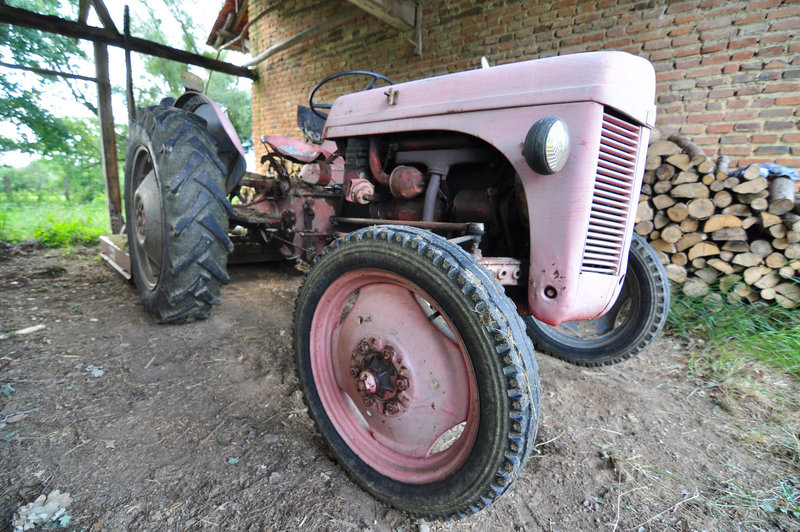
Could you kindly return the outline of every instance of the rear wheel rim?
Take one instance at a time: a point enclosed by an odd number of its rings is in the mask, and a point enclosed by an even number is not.
[[[441,480],[458,470],[470,453],[477,433],[479,418],[478,393],[475,375],[468,353],[453,324],[438,304],[415,284],[400,276],[383,270],[367,269],[350,272],[340,277],[326,289],[314,313],[310,330],[311,366],[315,385],[326,414],[347,446],[366,464],[379,473],[396,481],[411,484],[425,484]]]
[[[139,270],[137,280],[142,282],[149,290],[153,290],[159,282],[163,260],[163,214],[159,184],[152,158],[148,150],[141,145],[135,152],[131,175],[132,179],[133,209],[131,224],[133,225],[132,238],[129,246],[136,258]]]

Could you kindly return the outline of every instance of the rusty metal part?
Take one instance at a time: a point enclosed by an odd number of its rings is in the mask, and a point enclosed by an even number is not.
[[[391,173],[389,177],[389,187],[392,195],[398,198],[409,199],[415,198],[421,195],[425,190],[425,178],[422,172],[414,166],[398,165]]]
[[[488,270],[501,285],[508,286],[512,286],[519,285],[522,274],[521,261],[517,259],[508,257],[485,257],[478,260],[481,265]]]
[[[468,233],[475,227],[480,225],[482,229],[482,224],[445,222],[428,222],[404,220],[394,220],[374,218],[338,217],[335,216],[331,218],[331,223],[335,225],[342,224],[349,224],[366,226],[371,225],[404,225],[432,231],[454,231]]]
[[[369,180],[360,178],[350,179],[345,195],[345,199],[350,202],[361,204],[367,204],[371,202],[374,196],[374,185]]]
[[[402,363],[402,357],[398,350],[391,344],[381,345],[380,341],[375,338],[362,338],[353,350],[352,355],[352,365],[349,370],[350,377],[355,380],[357,390],[362,399],[363,404],[368,407],[375,405],[379,413],[387,415],[397,415],[406,406],[407,398],[404,393],[413,385]]]
[[[387,201],[377,203],[373,203],[370,207],[370,214],[377,219],[389,219],[405,221],[417,221],[422,218],[423,208],[423,203],[421,199],[407,200],[400,200],[392,198]]]
[[[473,221],[487,223],[491,221],[491,215],[490,202],[486,190],[461,190],[456,195],[453,202],[452,211],[453,217],[459,221]]]
[[[383,169],[380,159],[377,137],[370,137],[369,142],[369,166],[374,179],[380,184],[384,186],[389,186],[390,177]]]
[[[330,165],[320,160],[319,162],[306,164],[303,166],[298,175],[299,179],[304,182],[311,184],[325,185],[329,183],[331,179]]]

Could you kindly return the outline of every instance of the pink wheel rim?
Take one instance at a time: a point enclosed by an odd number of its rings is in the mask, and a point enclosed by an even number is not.
[[[377,472],[396,481],[411,484],[424,484],[444,479],[460,467],[472,449],[478,425],[479,412],[476,380],[467,350],[449,319],[433,299],[413,283],[395,274],[380,270],[359,270],[343,275],[328,287],[315,310],[310,332],[310,360],[315,385],[325,411],[341,438],[360,459]],[[456,437],[454,443],[444,441]]]

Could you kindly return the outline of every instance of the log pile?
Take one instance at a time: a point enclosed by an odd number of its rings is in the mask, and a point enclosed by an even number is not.
[[[729,158],[723,155],[716,162],[706,156],[698,146],[683,137],[674,135],[665,140],[654,141],[649,147],[635,229],[658,252],[670,278],[688,295],[714,297],[719,292],[732,302],[744,300],[754,301],[765,300],[789,308],[800,307],[800,202],[795,181],[785,177],[763,178],[758,164],[733,172],[728,172]],[[719,286],[718,292],[708,292],[711,285]]]

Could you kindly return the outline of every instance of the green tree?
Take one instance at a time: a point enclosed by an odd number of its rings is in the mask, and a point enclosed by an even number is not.
[[[23,78],[19,72],[6,68],[0,68],[0,118],[11,124],[12,128],[4,127],[0,137],[0,149],[7,151],[17,150],[26,153],[64,153],[68,148],[68,137],[70,125],[52,113],[43,102],[45,98],[43,91],[47,86],[58,86],[60,90],[70,92],[76,100],[95,115],[97,110],[91,99],[86,96],[90,92],[85,82],[50,76],[36,76],[41,82],[38,88]],[[72,73],[78,64],[86,64],[87,57],[77,40],[14,25],[0,24],[0,57],[5,63]],[[77,0],[6,0],[7,4],[44,14],[75,18]]]
[[[184,49],[190,52],[216,58],[216,53],[201,49],[198,41],[205,42],[203,31],[189,15],[196,6],[196,2],[184,0],[162,0],[174,19],[181,27],[180,42],[167,42],[159,17],[150,2],[143,6],[147,16],[136,21],[136,31],[142,38]],[[241,140],[245,145],[251,142],[251,112],[249,91],[239,87],[238,77],[204,70],[205,78],[206,94],[224,107]],[[140,103],[145,105],[156,103],[166,96],[178,97],[184,90],[180,75],[187,69],[187,65],[157,57],[146,57],[145,68],[151,77],[137,81]],[[224,52],[219,59],[225,60]]]

